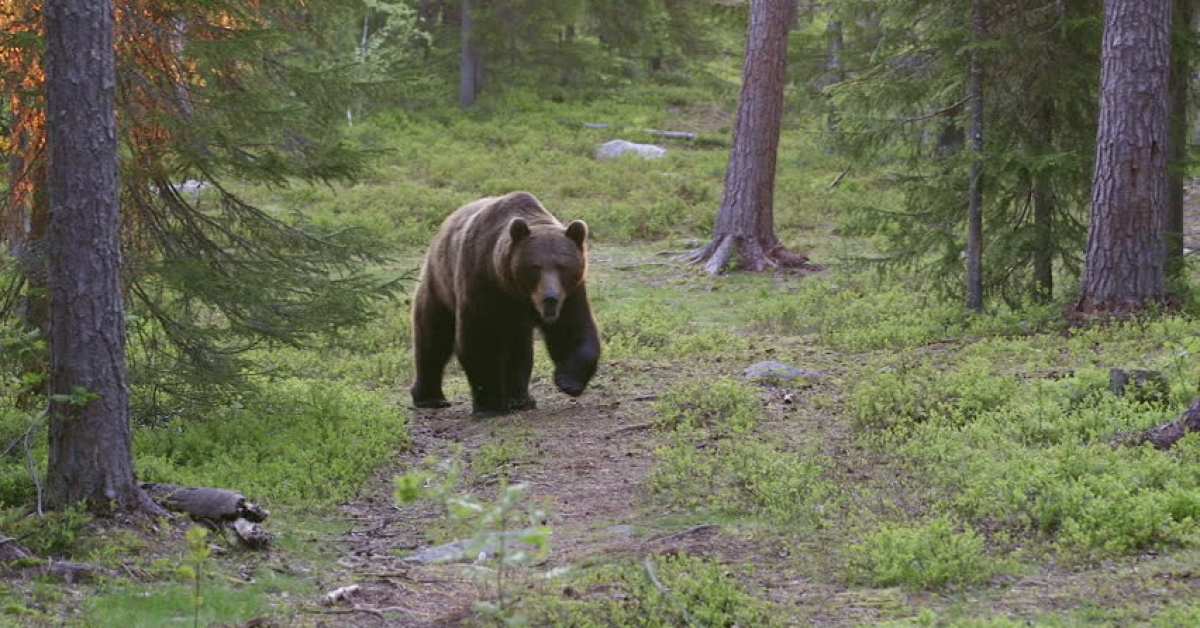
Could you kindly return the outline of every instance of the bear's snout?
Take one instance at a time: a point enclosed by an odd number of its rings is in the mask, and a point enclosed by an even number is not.
[[[556,293],[543,296],[541,307],[541,316],[543,321],[547,324],[552,324],[558,319],[560,311],[560,301],[557,294]]]

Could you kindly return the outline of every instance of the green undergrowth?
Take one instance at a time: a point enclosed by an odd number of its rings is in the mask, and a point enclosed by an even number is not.
[[[915,281],[904,277],[883,277],[862,271],[841,272],[809,277],[784,289],[762,288],[749,303],[748,318],[756,329],[780,334],[810,336],[822,344],[839,351],[904,350],[938,342],[977,338],[1018,336],[1053,331],[1061,328],[1060,312],[1055,308],[1029,306],[1019,310],[1001,309],[986,315],[969,315],[958,303],[940,300]]]
[[[656,463],[647,481],[648,491],[677,508],[692,510],[710,510],[726,516],[759,518],[793,526],[819,525],[836,505],[836,490],[823,475],[826,462],[822,454],[813,447],[796,448],[784,439],[762,428],[763,409],[757,388],[728,379],[720,379],[714,382],[690,383],[670,390],[655,405],[657,416],[655,422],[664,435],[665,443],[655,449]]]
[[[1135,628],[1179,628],[1200,625],[1200,604],[1183,602],[1170,604],[1152,610],[1136,607],[1113,609],[1093,607],[1073,612],[1043,613],[1034,618],[982,617],[973,617],[961,610],[940,614],[926,608],[914,619],[884,622],[873,624],[874,628],[1105,628],[1117,626]]]
[[[333,505],[353,496],[371,471],[388,460],[397,448],[407,442],[407,413],[386,402],[379,394],[356,389],[345,384],[294,379],[284,379],[265,385],[242,402],[221,407],[203,421],[176,422],[135,432],[135,450],[142,479],[188,485],[231,487],[266,503]]]
[[[733,570],[716,562],[682,554],[676,556],[648,557],[640,564],[610,564],[572,578],[569,584],[558,590],[531,597],[527,604],[529,624],[551,628],[591,628],[636,626],[646,628],[664,628],[676,626],[783,626],[780,613],[768,602],[751,595],[739,582]]]
[[[1013,569],[1016,565],[989,557],[986,553],[984,539],[970,527],[957,526],[947,519],[939,518],[917,526],[886,524],[849,549],[851,578],[878,587],[901,586],[914,589],[929,589],[952,585],[979,585],[988,582],[991,577],[1001,571]]]
[[[1144,325],[1115,326],[1066,338],[1011,339],[1014,351],[1005,351],[1005,341],[993,338],[958,352],[917,361],[915,357],[888,358],[864,367],[849,387],[848,406],[853,422],[870,445],[899,459],[943,495],[934,508],[1007,533],[1037,539],[1070,560],[1118,556],[1145,551],[1196,546],[1200,538],[1200,437],[1189,435],[1168,451],[1114,444],[1124,434],[1162,424],[1184,409],[1181,400],[1193,397],[1200,372],[1194,361],[1179,362],[1180,355],[1192,350],[1174,339],[1195,337],[1196,322],[1176,317]],[[1169,379],[1171,389],[1166,399],[1137,394],[1118,396],[1109,389],[1109,373],[1097,365],[1155,367]],[[1038,359],[1020,361],[1023,351]]]

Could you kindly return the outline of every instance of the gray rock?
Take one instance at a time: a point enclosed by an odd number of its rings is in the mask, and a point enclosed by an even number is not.
[[[403,558],[403,561],[424,564],[462,562],[475,559],[472,557],[468,557],[466,552],[471,543],[469,540],[457,540],[442,545],[431,547]]]
[[[462,539],[429,548],[402,558],[403,561],[424,564],[435,564],[477,562],[494,558],[498,548],[499,539],[494,537],[480,545],[472,539]],[[519,534],[507,531],[504,535],[507,552],[525,551],[530,552],[535,549],[532,545],[518,541]]]
[[[790,366],[777,361],[764,361],[749,366],[743,372],[744,377],[749,380],[757,382],[777,382],[786,383],[802,378],[815,378],[820,377],[820,373]]]
[[[599,160],[611,159],[630,153],[646,159],[655,159],[662,158],[667,152],[664,147],[650,144],[640,144],[618,139],[607,142],[598,147],[595,153],[595,158]]]

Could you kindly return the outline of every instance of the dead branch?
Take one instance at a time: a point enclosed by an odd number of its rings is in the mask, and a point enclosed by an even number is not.
[[[1149,442],[1158,450],[1167,450],[1189,433],[1200,432],[1200,397],[1197,397],[1184,412],[1174,419],[1164,424],[1143,431],[1125,435],[1110,443],[1115,446],[1139,446]]]
[[[851,170],[851,168],[847,168],[841,172],[828,186],[829,189],[836,187],[841,181]]]

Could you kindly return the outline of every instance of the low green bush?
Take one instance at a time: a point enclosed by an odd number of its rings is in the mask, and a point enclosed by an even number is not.
[[[758,430],[762,420],[762,405],[759,389],[728,378],[707,383],[688,383],[667,391],[656,404],[655,426],[666,431],[667,443],[655,449],[656,463],[645,483],[649,491],[667,504],[682,508],[707,510],[735,516],[746,516],[799,525],[818,524],[835,503],[833,484],[822,477],[825,459],[814,447],[792,452],[781,439]]]
[[[745,590],[725,565],[682,554],[676,556],[650,557],[642,565],[610,566],[589,575],[571,586],[583,590],[596,587],[605,589],[606,595],[588,599],[577,599],[556,595],[533,597],[525,606],[531,625],[553,628],[592,628],[637,626],[643,628],[666,628],[680,626],[752,626],[768,628],[781,625],[780,613],[768,602],[755,597]]]
[[[407,443],[407,412],[387,404],[380,395],[352,388],[345,384],[289,379],[275,382],[248,396],[244,403],[222,407],[207,419],[172,423],[159,427],[135,431],[135,456],[141,478],[151,481],[233,488],[264,502],[333,504],[351,497],[373,469],[387,460],[397,447]]]
[[[918,526],[898,525],[886,525],[849,548],[852,574],[858,579],[877,587],[900,586],[917,589],[926,589],[951,585],[973,585],[985,583],[1002,568],[985,555],[983,538],[969,527],[959,530],[957,526],[945,518],[939,518]]]

